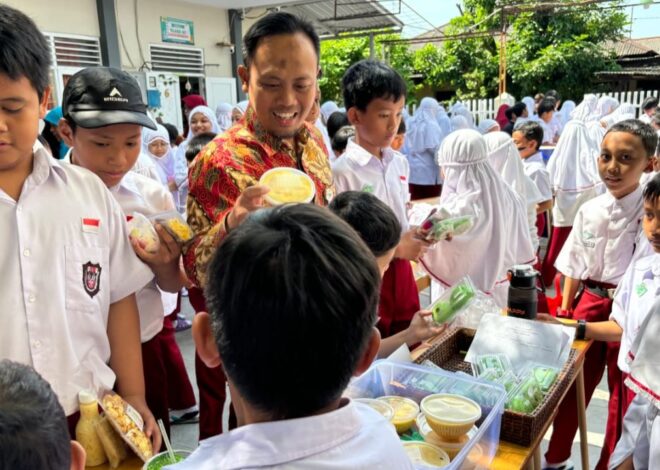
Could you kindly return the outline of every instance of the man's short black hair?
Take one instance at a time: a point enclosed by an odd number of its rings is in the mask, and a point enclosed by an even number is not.
[[[50,49],[43,34],[39,30],[33,21],[23,13],[4,4],[0,4],[0,73],[7,75],[12,80],[18,80],[22,77],[26,78],[36,91],[40,100],[49,84],[51,58]]]
[[[643,194],[643,198],[645,202],[652,204],[656,204],[660,197],[660,173],[656,173],[647,183],[644,189]]]
[[[290,204],[254,212],[222,241],[210,264],[205,295],[212,316],[217,345],[226,374],[245,400],[274,419],[290,419],[314,414],[340,397],[366,349],[377,319],[380,277],[375,258],[353,229],[327,209],[310,204]]]
[[[406,83],[398,72],[389,66],[377,60],[365,59],[354,64],[346,71],[342,79],[342,86],[345,109],[355,107],[364,112],[370,102],[379,98],[396,102],[402,97],[406,98]]]
[[[397,135],[405,134],[407,130],[406,127],[405,120],[403,119],[401,119],[397,133]]]
[[[212,132],[206,132],[197,135],[190,140],[186,149],[185,157],[188,162],[192,162],[199,152],[210,142],[216,137],[216,134]]]
[[[350,122],[346,113],[339,111],[334,111],[329,117],[327,121],[327,129],[329,137],[332,140],[339,129],[346,126],[350,126]]]
[[[331,141],[332,150],[340,153],[344,152],[347,146],[349,139],[355,137],[355,127],[348,125],[350,126],[345,126],[340,129],[335,134],[332,138]]]
[[[655,129],[650,125],[636,119],[629,119],[617,123],[610,127],[605,135],[614,132],[623,132],[628,133],[640,138],[648,158],[654,157],[658,141],[658,136]]]
[[[540,118],[544,113],[549,112],[554,112],[555,110],[557,101],[554,98],[546,96],[540,103],[537,110],[537,113]]]
[[[515,115],[516,119],[517,117],[521,117],[524,111],[527,107],[525,103],[521,102],[517,102],[512,106],[505,111],[505,116],[511,121]]]
[[[71,449],[67,423],[64,411],[50,385],[31,367],[7,360],[0,360],[0,469],[69,470],[71,463]]]
[[[553,89],[549,90],[545,93],[545,98],[547,98],[551,97],[555,99],[556,103],[560,102],[562,99],[561,95],[555,90]]]
[[[400,240],[401,226],[392,209],[372,194],[366,192],[352,191],[347,191],[337,195],[329,205],[330,210],[348,223],[358,233],[374,255],[379,258],[397,246]]]
[[[290,35],[301,33],[308,37],[312,43],[317,57],[317,63],[320,56],[320,41],[319,37],[311,23],[290,13],[284,12],[273,12],[263,17],[251,26],[243,38],[243,58],[245,66],[249,67],[252,60],[261,41],[265,38],[280,35]]]
[[[544,131],[539,123],[534,121],[526,121],[519,127],[514,130],[514,132],[520,132],[526,139],[531,141],[535,141],[537,144],[536,151],[540,148],[543,142]]]
[[[641,109],[645,111],[652,108],[657,108],[659,103],[658,97],[654,96],[649,96],[642,101]]]

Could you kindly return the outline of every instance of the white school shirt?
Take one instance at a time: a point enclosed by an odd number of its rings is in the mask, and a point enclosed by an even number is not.
[[[548,172],[541,152],[538,152],[533,155],[523,160],[523,164],[526,175],[531,178],[536,185],[543,198],[543,202],[551,200],[553,196],[551,186],[549,172]]]
[[[642,191],[639,186],[634,192],[620,199],[614,198],[609,191],[585,203],[578,211],[572,230],[555,263],[556,268],[563,274],[576,279],[618,284],[632,259],[637,237],[639,233],[643,207]]]
[[[164,468],[168,470],[230,470],[262,468],[296,470],[353,470],[390,469],[405,470],[414,468],[407,456],[393,426],[374,410],[361,403],[350,401],[337,410],[319,415],[301,418],[245,425],[223,434],[201,441],[199,447],[183,462]]]
[[[610,319],[615,321],[623,330],[617,365],[622,372],[630,373],[630,366],[627,360],[628,354],[640,328],[654,303],[660,294],[660,254],[654,253],[652,255],[644,257],[632,262],[628,267],[619,285],[614,298]]]
[[[408,230],[407,204],[410,200],[409,185],[409,167],[406,157],[390,148],[382,149],[382,160],[376,157],[350,139],[344,154],[332,164],[332,168],[336,189],[338,193],[346,191],[363,191],[372,193],[391,208],[396,215],[404,231]]]
[[[131,170],[133,173],[139,174],[156,181],[161,182],[160,177],[157,169],[155,165],[151,160],[149,156],[141,152],[139,155],[138,159]]]
[[[642,111],[639,118],[638,119],[644,123],[651,125],[652,123],[653,118],[644,112]]]
[[[128,240],[128,234],[121,209],[99,178],[86,169],[57,162],[38,142],[34,145],[33,170],[27,178],[17,202],[0,189],[0,264],[2,268],[0,323],[0,359],[9,359],[34,367],[52,387],[68,416],[78,410],[78,391],[90,388],[100,394],[113,388],[115,375],[108,365],[111,351],[106,331],[110,305],[128,296],[146,284],[153,276],[149,268],[139,260]]]

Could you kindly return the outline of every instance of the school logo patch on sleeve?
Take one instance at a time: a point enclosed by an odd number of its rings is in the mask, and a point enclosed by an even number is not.
[[[92,298],[99,292],[100,286],[100,278],[102,269],[100,264],[95,264],[90,261],[82,265],[83,269],[82,279],[84,288],[87,294]]]

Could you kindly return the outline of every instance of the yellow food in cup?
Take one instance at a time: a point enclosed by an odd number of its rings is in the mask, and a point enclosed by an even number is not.
[[[264,197],[269,204],[274,205],[279,205],[287,203],[304,203],[309,202],[314,198],[315,192],[314,183],[308,175],[301,171],[294,168],[284,167],[272,169],[264,173],[260,179],[259,183],[271,189]]]
[[[359,398],[354,400],[355,401],[366,405],[370,407],[376,411],[389,421],[393,418],[394,414],[394,410],[392,406],[385,402],[381,400],[366,398]]]
[[[445,440],[436,434],[431,428],[428,423],[425,415],[422,413],[416,418],[416,424],[419,432],[426,442],[436,446],[444,450],[452,460],[457,456],[463,448],[476,434],[478,430],[476,426],[473,426],[471,430],[456,440]]]
[[[438,447],[428,443],[419,441],[408,441],[403,442],[404,450],[413,464],[428,465],[438,467],[444,467],[450,463],[450,459],[446,452]]]
[[[411,428],[419,412],[419,407],[416,402],[408,398],[396,396],[384,396],[377,399],[383,401],[392,407],[394,411],[394,415],[390,421],[395,426],[397,433],[401,434],[404,433]]]
[[[421,409],[425,416],[428,424],[435,433],[444,440],[457,440],[470,431],[471,429],[481,416],[482,411],[479,404],[468,398],[452,394],[434,394],[428,396],[421,401]]]

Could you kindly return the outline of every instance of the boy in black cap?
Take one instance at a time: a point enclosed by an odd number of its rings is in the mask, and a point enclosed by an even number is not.
[[[148,216],[176,210],[171,194],[165,186],[144,176],[130,171],[140,153],[142,127],[156,128],[147,114],[139,86],[133,77],[121,70],[105,67],[92,67],[78,72],[68,81],[63,94],[63,118],[59,124],[63,138],[71,150],[66,158],[73,164],[89,169],[101,178],[122,208],[124,214],[128,219],[136,212]],[[160,289],[175,294],[188,282],[180,265],[181,247],[163,227],[156,225],[159,241],[158,247],[150,250],[135,238],[130,239],[137,254],[151,269],[153,277],[136,295],[140,319],[142,350],[147,404],[157,418],[169,424],[169,401],[167,395],[167,373],[162,356],[171,348],[177,348],[173,337],[162,334],[164,313]]]
[[[3,242],[0,256],[3,278],[0,289],[3,307],[0,311],[0,359],[6,358],[32,366],[50,383],[69,419],[70,432],[76,424],[78,405],[78,392],[86,388],[101,393],[114,388],[143,416],[147,433],[156,447],[160,447],[160,436],[154,419],[145,402],[139,342],[139,321],[134,292],[154,276],[136,256],[128,240],[128,234],[120,208],[96,176],[83,169],[61,163],[51,157],[37,141],[39,119],[44,116],[50,93],[48,45],[36,25],[23,13],[0,3],[0,238]]]

